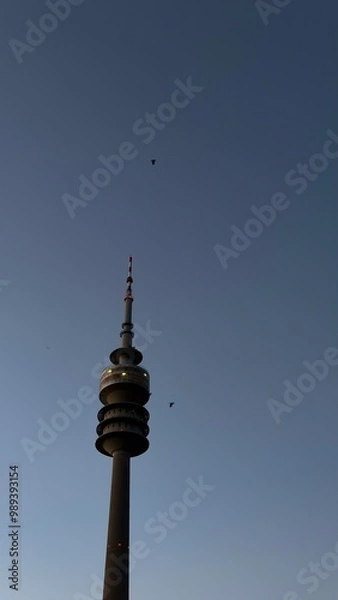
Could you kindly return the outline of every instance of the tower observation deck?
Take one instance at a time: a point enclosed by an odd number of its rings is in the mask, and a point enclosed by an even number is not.
[[[103,600],[129,600],[129,534],[130,512],[130,458],[145,453],[149,446],[148,436],[149,432],[148,422],[149,414],[145,407],[150,397],[149,389],[150,385],[149,374],[145,369],[139,366],[143,359],[142,353],[132,346],[133,333],[132,312],[133,297],[132,292],[132,257],[129,257],[129,262],[125,302],[124,320],[121,333],[121,347],[113,351],[110,356],[111,366],[105,369],[101,374],[99,397],[103,406],[98,413],[98,419],[96,447],[99,452],[113,459],[113,466],[104,582]]]

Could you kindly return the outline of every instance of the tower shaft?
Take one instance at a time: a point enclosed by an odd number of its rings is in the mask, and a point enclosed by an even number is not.
[[[132,257],[129,261],[124,317],[121,334],[121,346],[112,352],[110,356],[111,366],[103,370],[100,380],[100,400],[104,406],[98,411],[98,419],[96,447],[99,452],[111,458],[113,463],[105,569],[104,577],[103,600],[129,600],[129,555],[130,491],[130,461],[132,457],[138,456],[147,451],[149,444],[147,437],[149,433],[148,421],[149,414],[145,407],[150,397],[149,384],[149,374],[144,368],[139,366],[143,358],[142,353],[132,346],[133,333],[132,312]]]
[[[113,465],[109,514],[106,560],[104,580],[103,597],[104,600],[129,600],[129,535],[130,501],[130,454],[124,451],[116,451],[113,456]]]

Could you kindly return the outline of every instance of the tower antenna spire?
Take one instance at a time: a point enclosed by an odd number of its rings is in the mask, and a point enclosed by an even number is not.
[[[124,299],[125,305],[124,317],[124,321],[122,324],[122,330],[120,334],[122,341],[122,348],[132,348],[132,340],[134,335],[132,331],[133,327],[132,318],[132,301],[133,303],[132,286],[133,281],[132,274],[132,256],[129,256],[128,264],[128,268],[127,287],[126,294]]]
[[[133,281],[132,274],[132,256],[129,256],[128,265],[128,276],[126,282],[127,280],[127,290],[125,298],[125,300],[129,299],[133,300],[132,291],[132,285]]]

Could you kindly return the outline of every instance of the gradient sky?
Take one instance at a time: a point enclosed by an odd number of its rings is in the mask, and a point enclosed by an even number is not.
[[[85,0],[19,64],[7,42],[12,38],[25,42],[28,19],[36,23],[47,10],[44,0],[4,2],[0,10],[1,56],[1,257],[0,286],[2,366],[1,473],[1,599],[9,600],[16,594],[8,589],[8,466],[20,464],[20,589],[15,598],[28,600],[97,600],[90,590],[94,578],[103,576],[110,481],[110,461],[95,450],[98,399],[83,407],[82,414],[29,462],[21,439],[38,440],[39,418],[49,424],[63,401],[76,397],[81,386],[99,389],[92,368],[118,346],[129,252],[134,256],[134,320],[140,333],[134,343],[144,348],[144,365],[151,373],[150,451],[132,462],[131,538],[146,543],[149,556],[137,562],[131,576],[131,600],[203,599],[256,600],[334,599],[337,590],[338,568],[324,575],[315,594],[308,593],[309,585],[297,583],[297,574],[335,549],[338,539],[337,403],[338,366],[331,366],[327,377],[276,425],[266,403],[271,398],[283,402],[284,380],[294,382],[306,370],[302,363],[322,358],[328,347],[338,347],[337,289],[338,159],[333,159],[300,196],[284,179],[287,173],[323,150],[329,128],[338,135],[337,96],[337,3],[333,0],[293,0],[264,24],[252,0],[178,2]],[[116,154],[122,142],[131,141],[139,153],[71,220],[61,195],[78,196],[79,176],[90,177],[100,165],[98,156]],[[214,252],[216,243],[230,248],[233,225],[242,228],[253,215],[250,206],[268,205],[276,192],[284,192],[290,204],[237,259],[231,257],[225,270]],[[185,83],[188,78],[203,89],[148,144],[133,132],[134,123],[170,100],[178,79]],[[189,479],[200,478],[214,488],[160,543],[144,529],[146,521],[182,499]],[[140,334],[148,322],[159,333],[146,342]]]

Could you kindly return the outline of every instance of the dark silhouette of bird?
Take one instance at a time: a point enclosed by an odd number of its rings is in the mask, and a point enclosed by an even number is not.
[[[46,349],[48,350],[52,349],[48,346],[46,346]]]
[[[151,162],[152,165],[155,165],[156,161],[156,159],[152,159]]]
[[[169,405],[170,409],[173,405],[174,407],[175,402],[170,402]]]

